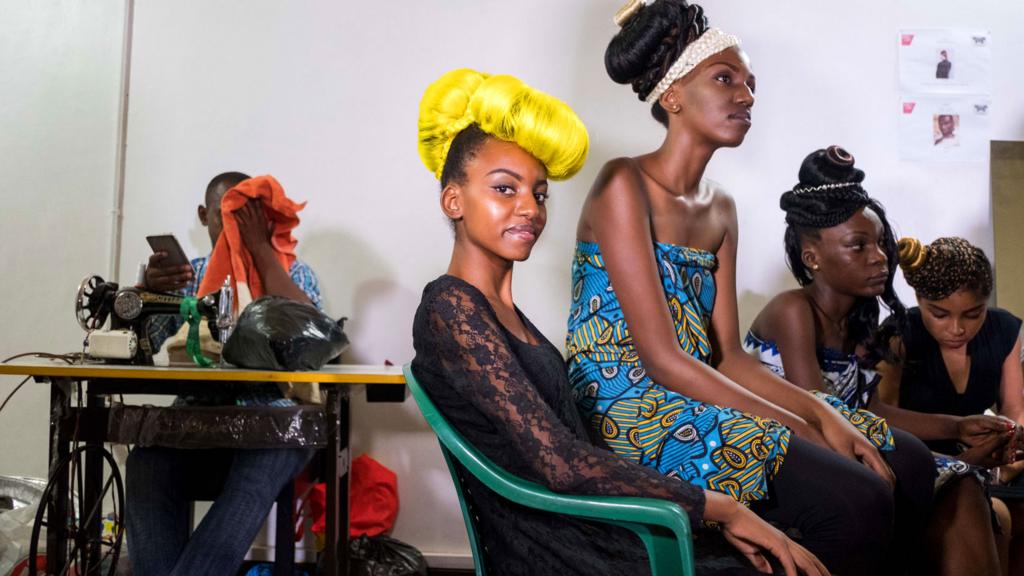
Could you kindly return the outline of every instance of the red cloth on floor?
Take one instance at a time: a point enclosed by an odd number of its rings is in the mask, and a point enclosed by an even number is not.
[[[392,471],[367,455],[363,454],[351,461],[350,484],[350,536],[354,538],[364,534],[371,536],[378,536],[391,531],[398,513],[399,504],[396,474]],[[307,501],[311,517],[314,521],[311,530],[316,534],[323,534],[326,529],[326,485],[321,483],[314,486]]]
[[[228,274],[232,277],[236,305],[238,300],[237,283],[240,278],[247,284],[253,299],[264,295],[262,282],[254,265],[252,256],[241,238],[234,212],[242,207],[251,199],[257,199],[261,201],[265,216],[272,227],[271,243],[277,254],[279,262],[288,272],[295,259],[296,240],[290,232],[300,223],[297,213],[305,207],[305,203],[297,203],[288,198],[279,182],[272,176],[266,175],[248,179],[225,192],[221,200],[222,232],[214,247],[207,265],[206,272],[196,294],[201,297],[219,290]]]

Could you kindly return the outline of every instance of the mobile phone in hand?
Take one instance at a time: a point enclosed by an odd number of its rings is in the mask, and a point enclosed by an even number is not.
[[[160,263],[161,267],[172,267],[190,265],[190,261],[176,238],[173,234],[164,234],[147,236],[146,239],[154,253],[163,252],[167,255]]]

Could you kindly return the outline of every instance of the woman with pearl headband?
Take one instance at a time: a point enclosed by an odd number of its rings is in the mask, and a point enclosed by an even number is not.
[[[836,145],[814,151],[803,160],[798,173],[799,182],[780,196],[787,226],[784,237],[786,260],[800,287],[772,297],[753,322],[744,344],[771,371],[826,399],[838,409],[856,412],[861,427],[889,426],[901,451],[917,453],[907,471],[896,475],[914,479],[902,482],[902,490],[917,484],[916,494],[934,484],[933,497],[922,502],[931,501],[931,521],[925,513],[909,516],[917,522],[897,527],[897,541],[903,550],[924,552],[917,556],[908,552],[906,559],[934,574],[961,574],[994,575],[999,573],[996,543],[983,485],[965,463],[938,454],[930,467],[930,453],[921,441],[950,437],[975,447],[964,458],[986,458],[1008,426],[996,417],[978,416],[961,417],[930,415],[888,406],[877,366],[880,358],[892,358],[890,338],[909,315],[892,286],[902,255],[883,206],[864,189],[865,172],[856,166],[854,156]],[[880,303],[891,312],[884,328],[879,327]]]
[[[620,456],[668,475],[732,496],[766,519],[800,533],[800,541],[836,573],[877,574],[897,571],[888,555],[896,506],[893,473],[875,446],[825,402],[771,374],[743,350],[738,327],[736,280],[737,219],[735,201],[718,185],[702,178],[706,166],[718,148],[740,146],[751,126],[756,80],[738,37],[708,26],[701,7],[679,0],[629,3],[615,18],[621,29],[606,49],[605,66],[613,81],[629,85],[667,131],[662,145],[651,153],[606,162],[586,200],[578,223],[567,344],[569,374],[577,405],[592,431]]]

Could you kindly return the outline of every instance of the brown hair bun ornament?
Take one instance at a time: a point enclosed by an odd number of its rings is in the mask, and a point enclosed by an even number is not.
[[[837,145],[832,145],[827,148],[826,153],[827,158],[836,164],[842,166],[853,166],[855,162],[855,157],[843,148]]]
[[[909,237],[903,237],[898,241],[898,245],[899,266],[906,272],[911,271],[915,271],[921,268],[927,260],[929,251],[928,246],[922,244],[917,238]]]

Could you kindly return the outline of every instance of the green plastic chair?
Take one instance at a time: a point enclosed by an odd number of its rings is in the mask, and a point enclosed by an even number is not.
[[[426,420],[436,434],[457,491],[474,559],[475,571],[478,576],[485,576],[481,548],[468,504],[463,494],[462,480],[453,458],[490,489],[505,498],[520,505],[625,527],[636,533],[645,544],[654,576],[694,576],[692,540],[688,516],[679,505],[665,500],[631,497],[584,496],[557,494],[538,484],[518,478],[497,466],[468,442],[447,422],[418,383],[408,363],[403,367],[406,383]]]

